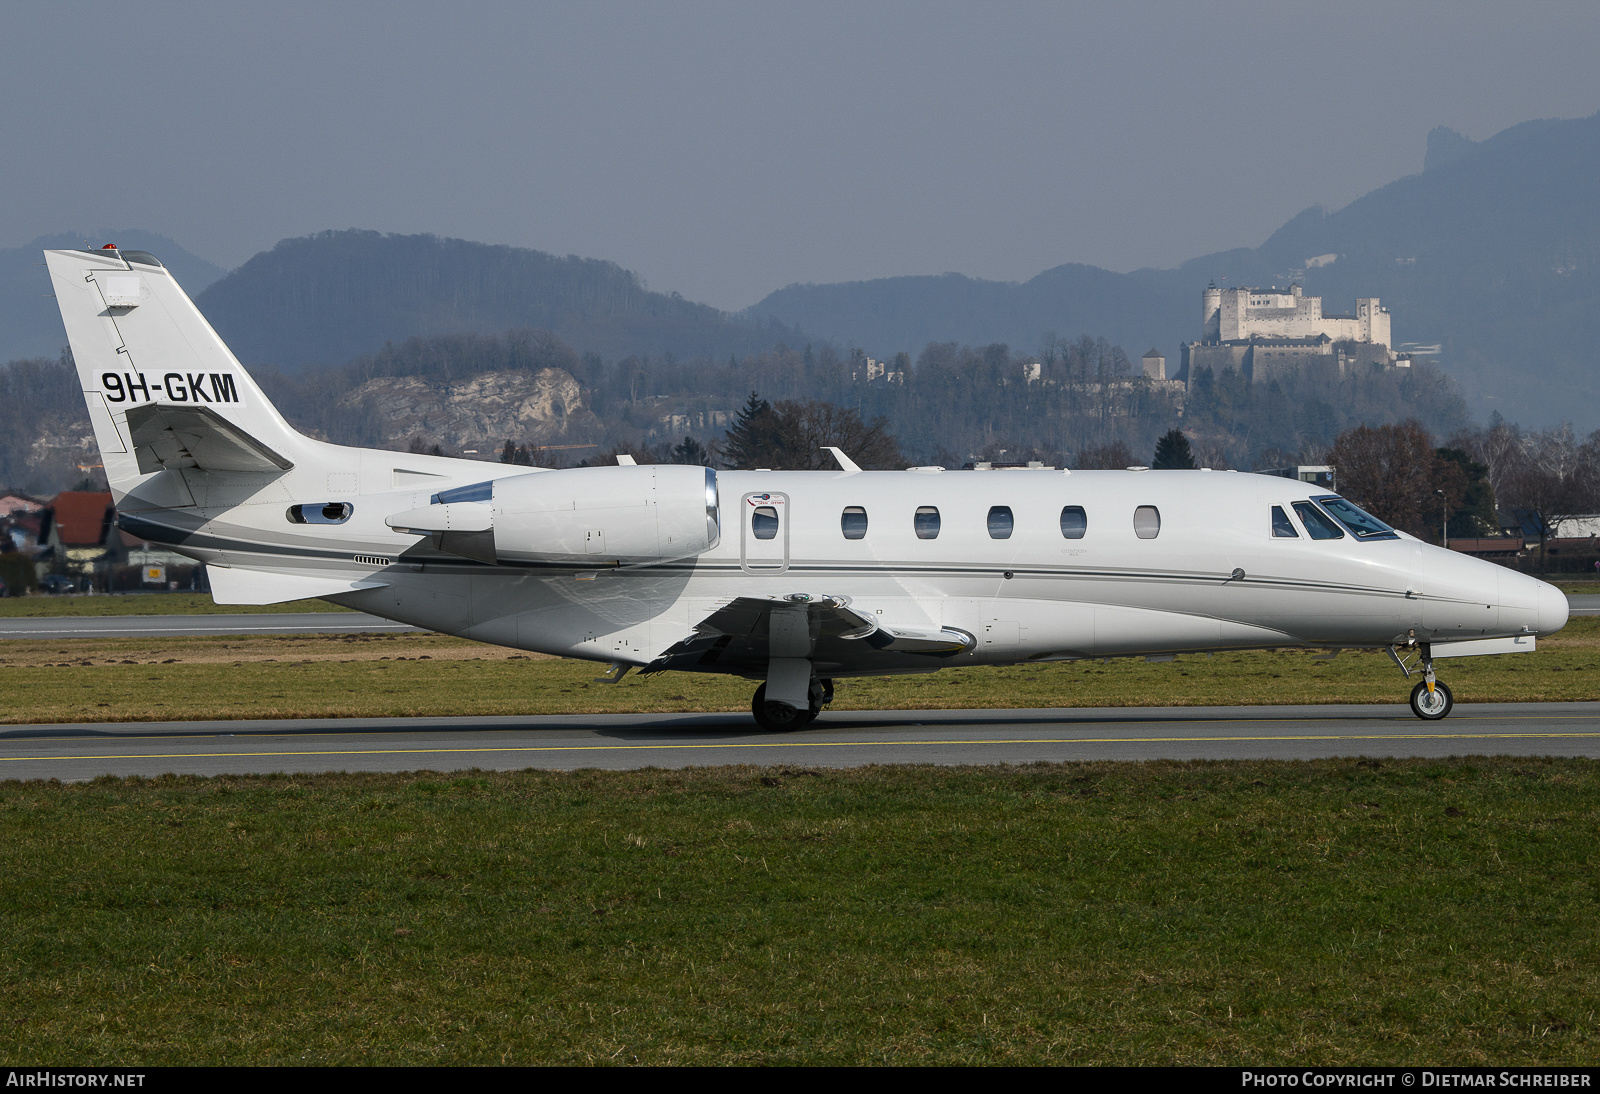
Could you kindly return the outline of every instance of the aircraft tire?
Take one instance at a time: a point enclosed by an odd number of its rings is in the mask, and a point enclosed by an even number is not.
[[[1436,680],[1434,696],[1427,695],[1426,681],[1417,683],[1410,696],[1410,706],[1416,716],[1424,720],[1441,720],[1449,714],[1453,707],[1453,695],[1448,686]]]
[[[780,732],[802,728],[816,718],[820,711],[819,706],[803,711],[775,702],[768,703],[765,698],[765,683],[757,689],[752,701],[752,713],[759,727],[767,732]]]

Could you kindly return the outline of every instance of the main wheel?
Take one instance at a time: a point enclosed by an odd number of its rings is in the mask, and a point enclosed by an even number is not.
[[[1410,696],[1410,706],[1416,716],[1425,720],[1441,720],[1449,714],[1453,706],[1453,696],[1448,686],[1441,682],[1435,681],[1433,693],[1428,693],[1426,681],[1417,683]]]
[[[800,710],[778,702],[768,702],[765,697],[765,683],[757,689],[752,701],[752,712],[758,725],[765,731],[784,731],[802,728],[816,718],[820,710],[817,706],[805,710]]]

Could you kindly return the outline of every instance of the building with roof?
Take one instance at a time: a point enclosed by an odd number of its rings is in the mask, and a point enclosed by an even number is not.
[[[1410,367],[1411,358],[1392,351],[1390,314],[1377,298],[1357,298],[1354,315],[1324,315],[1321,296],[1306,296],[1297,283],[1285,290],[1242,287],[1221,290],[1213,282],[1203,290],[1202,339],[1183,346],[1183,376],[1192,385],[1199,368],[1210,368],[1215,373],[1231,367],[1257,382],[1294,374],[1308,368],[1328,369],[1341,376],[1358,366]]]
[[[111,492],[63,491],[52,500],[40,529],[40,545],[47,549],[38,558],[41,574],[55,572],[70,576],[109,580],[110,570],[122,560],[122,536],[116,526],[113,500]]]
[[[67,491],[58,494],[42,513],[36,540],[40,548],[35,557],[40,578],[52,572],[72,577],[92,587],[110,591],[120,567],[138,566],[143,576],[125,576],[121,584],[165,584],[167,566],[193,567],[193,560],[137,538],[119,529],[111,492]],[[159,570],[161,577],[153,582],[148,575]]]

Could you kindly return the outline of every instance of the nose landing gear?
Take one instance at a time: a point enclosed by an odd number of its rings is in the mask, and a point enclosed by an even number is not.
[[[1417,644],[1423,678],[1412,690],[1409,701],[1412,711],[1418,718],[1431,721],[1444,719],[1453,709],[1453,695],[1449,687],[1436,679],[1430,645],[1426,642]],[[1412,674],[1412,670],[1401,657],[1395,645],[1388,648],[1389,655],[1407,678]]]
[[[1449,714],[1453,706],[1453,696],[1447,685],[1432,679],[1431,669],[1427,675],[1431,678],[1420,682],[1413,689],[1410,696],[1410,706],[1416,716],[1425,720],[1441,720]]]

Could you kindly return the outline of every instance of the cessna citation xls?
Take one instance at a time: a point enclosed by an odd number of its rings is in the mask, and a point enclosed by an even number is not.
[[[148,253],[110,248],[45,252],[122,529],[205,563],[218,604],[265,604],[317,597],[436,631],[522,649],[611,663],[611,679],[633,668],[735,674],[758,682],[752,711],[765,729],[802,727],[819,713],[840,677],[926,672],[956,664],[1003,664],[1278,647],[1385,648],[1403,673],[1421,672],[1410,705],[1424,720],[1447,716],[1453,697],[1433,671],[1439,657],[1525,651],[1567,622],[1566,598],[1550,584],[1400,534],[1348,501],[1292,480],[1224,471],[863,471],[836,448],[837,472],[726,471],[671,465],[539,470],[328,444],[297,433],[280,415],[159,261]]]

